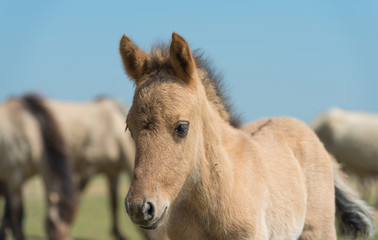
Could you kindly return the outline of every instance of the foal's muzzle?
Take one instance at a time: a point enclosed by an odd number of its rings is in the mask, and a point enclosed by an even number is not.
[[[142,201],[134,201],[127,196],[125,199],[125,207],[128,214],[132,221],[137,225],[145,229],[154,229],[158,227],[162,222],[167,212],[168,208],[168,204],[165,204],[161,209],[157,208],[155,202],[150,199],[145,199]]]

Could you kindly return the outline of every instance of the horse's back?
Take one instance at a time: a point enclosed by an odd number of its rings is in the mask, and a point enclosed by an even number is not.
[[[103,98],[95,101],[82,103],[48,100],[49,107],[56,116],[58,122],[62,129],[65,140],[77,170],[83,165],[97,169],[92,171],[98,172],[99,168],[106,169],[104,168],[114,169],[112,163],[117,165],[124,164],[118,161],[124,157],[126,151],[132,151],[132,146],[125,146],[129,143],[124,132],[125,126],[126,110],[123,112],[119,105],[112,99]]]
[[[263,147],[268,145],[268,149],[272,144],[274,147],[273,152],[277,150],[290,153],[293,158],[297,161],[308,178],[313,170],[317,174],[322,173],[326,175],[333,171],[333,167],[332,163],[329,159],[329,155],[316,135],[306,124],[299,120],[292,118],[281,117],[279,118],[264,119],[248,124],[242,128],[244,131],[248,132],[253,140]]]
[[[11,99],[0,105],[0,174],[3,178],[16,177],[23,178],[17,180],[22,180],[36,173],[42,154],[43,145],[39,127],[36,120],[18,99]]]
[[[273,180],[272,185],[273,190],[281,195],[276,197],[278,198],[287,195],[286,199],[293,199],[291,204],[289,203],[281,208],[287,208],[287,213],[292,214],[298,209],[302,209],[305,215],[304,226],[304,230],[310,227],[321,229],[326,227],[333,226],[334,214],[335,208],[334,195],[333,164],[330,160],[327,152],[311,129],[304,123],[298,120],[290,118],[272,118],[270,119],[263,119],[246,125],[242,129],[249,133],[253,141],[257,143],[264,153],[263,156],[265,164],[271,169],[270,175]],[[304,206],[298,205],[295,201],[295,197],[304,201]],[[296,206],[296,210],[293,210],[292,206]],[[333,235],[332,228],[330,234]],[[326,212],[331,214],[322,214]]]
[[[322,154],[326,153],[319,140],[312,130],[304,123],[301,121],[293,118],[283,117],[277,118],[268,118],[259,120],[248,124],[243,127],[243,130],[251,135],[252,139],[262,144],[267,144],[271,142],[278,143],[284,143],[284,145],[289,147],[294,152],[295,156],[299,156],[304,153],[303,151],[307,150],[313,152]]]

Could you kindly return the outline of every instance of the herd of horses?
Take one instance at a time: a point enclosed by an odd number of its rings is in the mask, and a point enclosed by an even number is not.
[[[33,94],[29,94],[19,98],[13,98],[0,105],[0,192],[6,199],[4,214],[0,231],[0,239],[5,239],[6,229],[10,228],[16,240],[25,239],[22,229],[23,208],[21,187],[26,180],[37,174],[41,175],[45,186],[48,208],[45,227],[48,239],[67,239],[69,235],[69,226],[75,218],[80,195],[91,178],[95,175],[101,173],[108,179],[112,218],[112,233],[116,239],[126,239],[123,235],[117,220],[117,193],[118,179],[121,172],[125,172],[131,177],[135,152],[133,142],[129,134],[124,133],[124,122],[128,109],[119,102],[109,98],[101,98],[92,102],[82,103],[67,102],[45,99]],[[144,231],[143,234],[149,239],[162,239],[161,233],[154,231]]]
[[[243,126],[220,88],[220,80],[199,51],[192,51],[184,38],[174,32],[170,44],[156,45],[149,54],[142,50],[126,35],[122,37],[119,48],[126,73],[135,84],[135,93],[130,110],[121,103],[110,98],[102,98],[86,103],[65,102],[48,99],[32,94],[10,99],[0,106],[0,193],[5,199],[4,214],[0,228],[0,240],[5,239],[9,228],[16,240],[26,239],[22,229],[23,211],[22,184],[34,175],[41,174],[46,192],[47,212],[45,224],[47,239],[61,240],[70,238],[69,228],[75,219],[81,194],[92,177],[100,173],[108,178],[112,218],[112,234],[117,239],[125,239],[117,220],[117,185],[121,172],[126,172],[131,179],[131,185],[125,199],[126,212],[147,239],[194,239],[337,239],[335,221],[339,223],[342,232],[353,237],[371,237],[375,232],[374,212],[354,191],[335,159],[357,174],[364,175],[377,175],[378,168],[378,116],[334,109],[315,119],[309,126],[295,119],[282,117],[261,119]]]

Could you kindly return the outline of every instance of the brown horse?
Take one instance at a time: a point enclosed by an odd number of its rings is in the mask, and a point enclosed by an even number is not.
[[[149,55],[141,50],[125,35],[121,38],[120,51],[126,72],[135,83],[136,87],[132,106],[127,117],[127,125],[136,143],[135,165],[132,183],[125,200],[126,210],[133,222],[143,228],[154,229],[165,223],[170,240],[181,239],[337,239],[334,223],[336,210],[342,228],[352,235],[370,236],[373,232],[373,220],[369,209],[346,184],[343,174],[310,128],[300,121],[288,118],[265,119],[238,129],[217,86],[217,82],[201,59],[193,54],[185,40],[174,32],[170,46],[155,47]]]
[[[73,170],[73,176],[74,182],[81,195],[87,184],[92,177],[98,174],[103,174],[108,179],[112,221],[112,233],[115,239],[126,239],[119,228],[117,210],[118,201],[117,195],[118,181],[120,174],[125,171],[130,177],[132,173],[135,150],[134,143],[128,134],[124,134],[124,121],[127,114],[127,108],[121,103],[110,98],[102,98],[91,102],[86,102],[80,103],[45,99],[44,102],[50,114],[54,116],[65,143],[65,148],[70,159]],[[161,233],[154,231],[144,231],[143,233],[147,239],[162,239]]]
[[[46,222],[46,227],[48,239],[67,239],[69,236],[69,225],[72,221],[74,217],[76,209],[75,193],[70,164],[64,147],[64,142],[54,118],[50,113],[47,108],[44,101],[37,97],[33,96],[26,96],[21,99],[11,99],[0,106],[0,194],[6,195],[6,201],[3,221],[1,226],[0,235],[0,239],[5,239],[5,229],[9,227],[12,231],[15,239],[20,240],[25,239],[22,229],[23,208],[22,205],[22,194],[21,189],[24,181],[38,172],[41,173],[47,193],[48,208]]]

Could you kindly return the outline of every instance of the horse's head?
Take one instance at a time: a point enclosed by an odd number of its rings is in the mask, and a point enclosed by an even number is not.
[[[127,212],[134,223],[148,229],[155,228],[161,224],[168,213],[171,205],[177,197],[186,194],[188,183],[192,182],[196,175],[195,164],[199,149],[198,143],[202,142],[203,135],[201,130],[203,126],[202,111],[206,104],[206,92],[199,79],[200,72],[197,68],[190,49],[185,40],[177,34],[173,32],[171,44],[166,50],[158,49],[149,54],[139,49],[125,34],[120,43],[120,51],[126,72],[136,85],[132,106],[127,117],[127,125],[136,144],[135,167],[131,186],[125,201]]]

